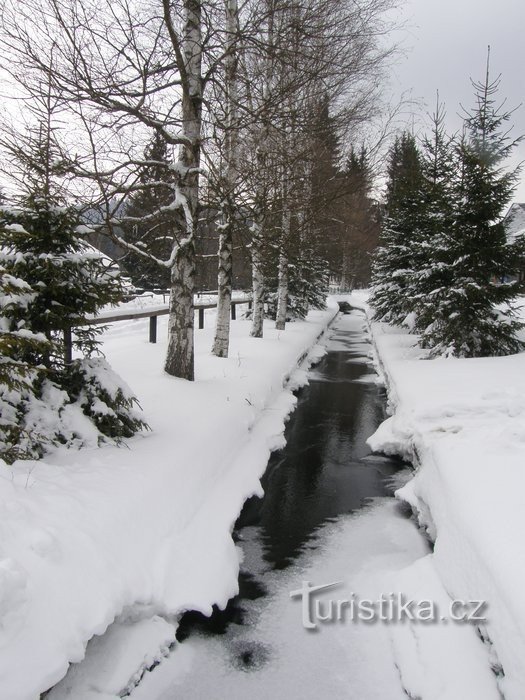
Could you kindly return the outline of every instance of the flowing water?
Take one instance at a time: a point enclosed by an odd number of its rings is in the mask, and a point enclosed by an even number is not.
[[[286,429],[287,446],[272,456],[263,481],[265,497],[248,501],[238,521],[235,535],[244,553],[239,592],[224,611],[216,611],[210,620],[192,612],[182,618],[175,652],[132,695],[133,700],[209,700],[231,700],[249,698],[317,699],[348,697],[363,700],[394,700],[405,698],[393,660],[387,631],[379,626],[328,624],[313,634],[302,627],[301,603],[291,599],[289,593],[307,580],[319,584],[342,581],[368,596],[381,594],[389,568],[405,566],[426,552],[425,542],[392,496],[394,487],[407,478],[407,468],[399,461],[370,453],[366,441],[385,417],[385,397],[371,363],[371,350],[363,314],[355,310],[337,318],[331,329],[325,358],[311,370],[309,384],[299,392],[298,405]]]

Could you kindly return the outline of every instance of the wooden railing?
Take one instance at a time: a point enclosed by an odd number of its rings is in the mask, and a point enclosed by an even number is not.
[[[125,310],[99,315],[93,318],[87,319],[85,325],[104,325],[115,322],[145,318],[149,318],[149,343],[157,343],[157,317],[169,314],[169,306],[165,304],[157,306],[153,306],[147,309]],[[194,302],[194,308],[198,313],[198,329],[204,329],[205,309],[217,308],[217,301],[211,302],[198,300]],[[248,304],[249,309],[253,308],[251,296],[246,295],[232,299],[231,304],[231,319],[236,321],[236,306],[243,304]],[[72,333],[71,329],[64,330],[64,354],[66,363],[70,363],[72,359]]]

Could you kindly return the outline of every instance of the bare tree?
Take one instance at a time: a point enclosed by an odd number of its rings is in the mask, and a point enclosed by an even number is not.
[[[391,0],[247,0],[239,10],[236,0],[6,0],[1,16],[1,43],[10,71],[29,97],[40,94],[43,77],[70,112],[77,155],[69,160],[69,172],[82,179],[84,190],[97,192],[97,203],[104,213],[103,225],[122,246],[169,270],[171,283],[168,348],[165,369],[170,375],[194,379],[194,310],[195,244],[201,177],[216,172],[221,214],[219,252],[219,308],[213,353],[227,356],[231,297],[232,233],[237,218],[249,220],[252,230],[250,245],[253,273],[253,303],[252,336],[262,337],[265,293],[265,269],[277,246],[280,252],[279,327],[285,325],[290,242],[307,219],[309,139],[307,112],[320,92],[329,94],[336,113],[356,121],[369,114],[378,74],[389,51],[378,46],[383,27],[381,17]],[[145,240],[129,242],[122,234],[122,225],[138,224],[138,217],[126,213],[126,203],[139,189],[163,186],[172,192],[171,198],[145,217],[150,230],[161,230],[170,253],[160,258]],[[166,143],[173,157],[149,163],[143,154],[155,133]],[[160,179],[145,181],[140,175],[148,166]],[[217,147],[208,147],[204,140],[215,132]],[[281,206],[280,224],[275,226],[275,215]]]
[[[243,141],[249,144],[246,150],[252,154],[242,160],[242,178],[251,183],[252,191],[248,199],[252,206],[253,233],[252,244],[254,309],[252,323],[252,336],[261,337],[265,294],[265,267],[277,247],[277,327],[283,329],[286,323],[290,256],[302,243],[292,239],[310,236],[314,203],[309,181],[315,156],[315,135],[312,131],[311,115],[323,100],[327,100],[337,129],[341,133],[355,129],[373,116],[378,107],[378,87],[382,70],[391,51],[382,40],[385,31],[384,14],[390,0],[362,0],[350,3],[345,0],[268,0],[264,5],[266,15],[259,37],[258,51],[248,55],[242,65],[250,79],[247,104],[252,114],[258,113],[259,118],[248,125]],[[269,225],[270,218],[274,222],[272,232]]]
[[[232,289],[232,265],[233,243],[232,236],[236,218],[239,214],[236,205],[236,191],[238,171],[239,145],[238,102],[239,97],[238,80],[238,50],[239,16],[237,0],[225,0],[225,46],[224,69],[225,84],[224,93],[225,107],[224,130],[224,159],[221,163],[222,174],[221,180],[221,216],[218,259],[218,301],[215,337],[212,352],[219,357],[228,357],[230,327],[230,313]]]
[[[169,268],[171,283],[168,349],[164,368],[170,374],[188,379],[194,379],[193,325],[194,316],[195,233],[199,188],[203,86],[202,63],[202,0],[183,0],[179,3],[162,0],[142,4],[129,0],[90,2],[52,0],[16,2],[8,0],[2,15],[2,45],[10,60],[10,72],[31,98],[39,93],[42,75],[47,76],[54,92],[68,105],[79,131],[84,126],[85,143],[82,155],[69,163],[72,172],[97,186],[107,225],[120,244]],[[117,227],[127,218],[122,215],[125,198],[140,187],[136,170],[144,164],[143,151],[155,131],[173,148],[178,148],[178,158],[166,179],[173,191],[172,201],[153,215],[171,221],[171,249],[168,258],[160,259],[138,245],[132,245],[119,235]]]

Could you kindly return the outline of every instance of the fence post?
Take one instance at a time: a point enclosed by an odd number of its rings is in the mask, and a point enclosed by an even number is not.
[[[203,330],[204,326],[204,308],[199,308],[198,311],[198,328]]]
[[[149,319],[149,342],[152,343],[156,343],[157,341],[157,316],[150,316]]]
[[[69,327],[64,329],[63,333],[64,339],[64,361],[66,365],[71,364],[72,360],[72,331],[71,327]]]

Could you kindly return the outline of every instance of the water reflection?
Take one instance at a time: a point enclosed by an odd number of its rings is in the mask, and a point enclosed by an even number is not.
[[[362,459],[371,453],[365,442],[384,418],[384,395],[375,382],[362,382],[363,378],[374,376],[373,368],[362,360],[370,350],[370,345],[363,342],[364,317],[357,311],[337,319],[328,347],[328,353],[311,374],[310,384],[300,392],[298,406],[287,427],[285,448],[272,456],[263,481],[265,496],[263,500],[253,500],[246,505],[238,525],[256,524],[260,526],[265,560],[275,568],[282,568],[298,555],[318,527],[329,518],[359,509],[369,498],[389,493],[386,480],[400,468],[398,461],[385,458],[371,462]]]
[[[265,495],[263,499],[253,498],[246,503],[236,527],[236,536],[242,539],[247,559],[263,560],[267,569],[282,569],[289,565],[307,547],[315,546],[315,532],[327,521],[360,508],[371,498],[390,494],[389,479],[403,466],[398,460],[376,456],[371,459],[366,440],[384,419],[384,392],[375,382],[362,380],[376,376],[372,367],[367,361],[372,347],[366,341],[366,329],[363,314],[355,311],[337,318],[332,330],[327,354],[310,374],[310,382],[299,394],[298,405],[287,426],[285,447],[272,455],[263,480]],[[243,603],[265,595],[265,585],[258,577],[260,570],[254,575],[246,564],[239,578],[239,595],[232,599],[224,611],[216,610],[210,619],[196,613],[187,613],[180,622],[178,638],[183,639],[192,631],[215,634],[224,634],[230,622],[243,624],[245,609]],[[255,541],[251,532],[247,542],[243,536],[243,529],[254,525]]]

